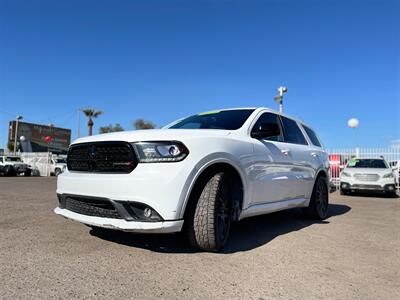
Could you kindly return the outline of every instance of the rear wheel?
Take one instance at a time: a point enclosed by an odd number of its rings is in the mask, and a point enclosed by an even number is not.
[[[329,203],[328,199],[329,195],[325,177],[320,176],[317,179],[313,189],[312,195],[310,201],[309,206],[303,209],[303,213],[308,217],[313,219],[322,220],[327,217]]]
[[[194,247],[204,250],[213,251],[218,251],[225,245],[229,235],[232,213],[232,204],[230,192],[230,186],[227,174],[220,172],[211,176],[200,188],[200,194],[195,204],[190,210],[187,219],[188,224],[187,231],[190,242]]]

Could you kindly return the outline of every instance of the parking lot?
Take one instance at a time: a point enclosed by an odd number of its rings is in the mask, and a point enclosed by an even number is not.
[[[325,222],[311,222],[303,218],[298,209],[249,219],[234,225],[228,245],[222,253],[205,253],[192,250],[181,235],[141,235],[110,231],[94,231],[87,227],[55,215],[52,211],[57,204],[55,194],[56,178],[0,178],[0,299],[21,298],[25,299],[76,298],[196,298],[209,299],[213,298],[294,299],[400,299],[400,199],[374,196],[341,196],[336,192],[331,195],[330,217]]]

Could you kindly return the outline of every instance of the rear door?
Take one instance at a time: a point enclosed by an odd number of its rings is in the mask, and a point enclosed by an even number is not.
[[[290,198],[309,198],[313,187],[315,174],[316,170],[315,157],[312,156],[312,149],[309,145],[307,140],[304,135],[297,122],[287,117],[281,116],[284,134],[284,139],[285,149],[287,150],[288,154],[292,160],[291,179],[291,183]]]
[[[251,138],[254,150],[254,158],[249,177],[252,187],[252,195],[251,204],[260,204],[285,200],[291,198],[291,171],[293,167],[291,157],[287,151],[286,146],[283,142],[283,132],[279,116],[270,112],[264,112],[258,119],[250,132],[255,132],[261,123],[275,123],[280,127],[281,134],[278,136],[262,139]]]

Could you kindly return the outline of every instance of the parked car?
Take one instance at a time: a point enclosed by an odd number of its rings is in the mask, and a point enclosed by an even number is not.
[[[66,168],[66,159],[58,157],[56,157],[51,159],[51,175],[57,176],[61,174]]]
[[[19,175],[30,176],[31,174],[31,166],[23,162],[19,156],[3,155],[5,156],[0,156],[0,172],[6,176],[12,176]]]
[[[52,176],[57,176],[63,172],[65,170],[66,166],[66,162],[65,158],[54,156],[52,157],[42,157],[38,158],[35,162],[35,166],[37,167],[39,172],[45,175],[46,173],[51,175]]]
[[[231,222],[254,216],[297,207],[301,208],[306,216],[318,220],[325,219],[328,214],[329,176],[328,169],[329,165],[328,156],[315,132],[302,122],[265,108],[249,109],[251,108],[214,111],[195,115],[177,121],[161,129],[143,130],[105,134],[77,139],[69,148],[66,171],[58,177],[57,192],[59,203],[55,213],[91,226],[146,233],[167,233],[185,230],[193,247],[214,251],[221,249],[228,239]]]
[[[392,196],[396,195],[396,182],[395,175],[392,169],[383,158],[357,158],[349,161],[345,169],[340,173],[340,188],[342,194],[350,194],[351,192],[358,191],[382,192]]]

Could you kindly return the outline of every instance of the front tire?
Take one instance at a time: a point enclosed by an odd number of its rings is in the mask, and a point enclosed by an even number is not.
[[[217,251],[224,247],[228,238],[232,215],[232,204],[230,192],[230,186],[227,174],[220,172],[208,178],[200,189],[200,194],[195,205],[190,210],[187,220],[188,224],[187,231],[191,245],[197,248],[208,251]]]
[[[392,198],[396,198],[397,196],[397,192],[395,191],[389,191],[391,192],[386,192],[386,197]]]
[[[326,218],[328,214],[329,199],[329,195],[327,186],[326,181],[324,177],[321,176],[317,178],[315,183],[310,201],[309,206],[303,209],[303,213],[308,217],[317,220],[322,220]]]
[[[11,166],[6,166],[5,169],[5,176],[15,176],[17,175],[15,169]]]
[[[60,175],[62,173],[61,170],[62,169],[56,168],[54,174],[56,177]]]

